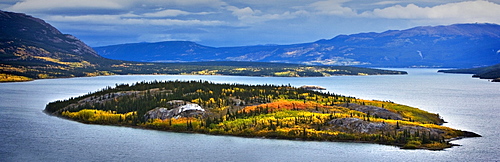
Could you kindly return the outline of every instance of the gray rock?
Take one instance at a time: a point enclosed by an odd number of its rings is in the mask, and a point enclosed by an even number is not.
[[[342,118],[338,119],[334,119],[328,122],[328,124],[332,125],[330,129],[344,132],[349,133],[366,133],[371,134],[376,133],[382,131],[387,131],[391,130],[395,126],[386,123],[374,122],[370,122],[362,120],[358,118]]]
[[[328,122],[331,126],[327,129],[330,130],[339,131],[349,133],[361,133],[372,134],[384,132],[395,131],[399,132],[407,130],[411,134],[415,134],[416,132],[429,134],[435,137],[439,137],[445,133],[445,131],[438,129],[430,128],[426,128],[421,126],[417,126],[401,125],[398,130],[395,125],[388,124],[386,123],[365,121],[361,119],[357,118],[341,118],[339,119],[334,119]]]
[[[380,118],[387,119],[402,120],[403,118],[401,115],[388,110],[380,107],[372,106],[361,105],[352,103],[348,103],[348,105],[346,104],[341,105],[341,106],[349,108],[349,109],[359,111],[368,114],[372,116],[375,116]]]
[[[184,104],[186,105],[177,105],[177,107],[170,109],[162,107],[158,107],[149,111],[144,115],[145,119],[146,120],[155,119],[159,119],[163,120],[173,118],[178,119],[176,118],[185,117],[192,117],[196,116],[203,115],[205,114],[205,110],[200,106],[198,104],[188,103]],[[175,101],[172,103],[181,103],[176,101]]]

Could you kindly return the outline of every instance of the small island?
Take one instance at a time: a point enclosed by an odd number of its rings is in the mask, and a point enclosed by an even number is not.
[[[320,86],[310,85],[306,85],[299,87],[305,89],[310,90],[326,90],[326,88]]]
[[[444,121],[439,115],[389,101],[366,100],[304,88],[298,88],[287,85],[267,85],[221,84],[200,80],[198,81],[163,81],[139,82],[131,85],[127,84],[121,84],[114,87],[107,87],[99,91],[78,97],[52,102],[46,106],[45,113],[89,124],[113,125],[178,132],[187,132],[217,135],[227,135],[245,137],[254,137],[278,139],[359,142],[372,143],[397,146],[406,149],[417,149],[440,150],[454,146],[452,140],[465,137],[481,137],[474,133],[441,126]]]

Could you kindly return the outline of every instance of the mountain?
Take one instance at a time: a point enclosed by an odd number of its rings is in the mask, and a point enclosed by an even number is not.
[[[58,58],[62,61],[91,60],[100,60],[104,59],[100,56],[91,48],[84,43],[73,36],[68,34],[63,34],[54,27],[40,19],[29,16],[24,14],[0,11],[0,37],[0,46],[2,49],[2,59],[9,57],[9,61],[21,60],[22,57],[33,56]]]
[[[316,76],[345,75],[368,75],[391,74],[406,74],[406,72],[353,67],[311,66],[294,64],[274,63],[232,62],[208,62],[186,63],[150,63],[114,60],[102,57],[83,42],[73,36],[62,33],[51,25],[40,19],[20,13],[16,13],[0,11],[0,82],[17,81],[24,81],[36,79],[53,78],[94,76],[103,75],[153,74],[230,75],[259,76],[282,76],[293,77]],[[126,50],[138,53],[139,46],[152,49],[157,48],[179,56],[197,59],[201,59],[206,57],[203,52],[217,49],[198,45],[194,43],[178,42],[169,42],[168,46],[155,44],[140,44],[136,46],[130,45]],[[147,57],[156,58],[157,53],[153,51]],[[173,61],[182,61],[181,58],[169,57]],[[174,53],[182,48],[184,53]],[[175,49],[168,49],[175,46]]]
[[[160,62],[190,62],[194,60],[200,61],[204,61],[208,60],[211,61],[210,56],[203,54],[208,52],[212,53],[216,52],[216,48],[204,46],[197,44],[193,42],[181,41],[168,41],[170,42],[148,43],[133,43],[129,44],[106,46],[108,48],[101,50],[100,55],[108,58],[115,59],[133,61]],[[168,58],[163,54],[168,53]],[[187,60],[184,58],[189,58],[192,60]],[[148,51],[144,51],[145,48]],[[136,54],[141,54],[140,56]],[[131,54],[124,54],[129,53]]]
[[[90,47],[72,35],[64,34],[49,24],[40,19],[27,15],[21,13],[17,13],[0,11],[0,66],[2,77],[22,77],[27,80],[39,78],[67,77],[72,75],[77,76],[84,75],[74,73],[73,69],[93,68],[100,66],[98,65],[111,61],[100,56]],[[86,72],[94,72],[95,70]]]
[[[309,43],[286,45],[267,45],[232,47],[221,47],[217,48],[200,45],[193,42],[182,41],[149,43],[136,43],[97,47],[93,48],[102,56],[113,59],[136,61],[161,62],[184,61],[244,61],[277,62],[326,65],[350,65],[380,67],[447,67],[466,68],[484,66],[500,63],[500,25],[494,24],[457,24],[446,26],[429,26],[417,27],[405,30],[392,30],[380,33],[364,33],[348,35],[340,35],[328,40],[321,40]]]
[[[493,82],[500,82],[500,64],[496,64],[491,66],[475,68],[463,69],[443,70],[439,70],[438,72],[450,73],[469,74],[474,74],[473,77],[477,77],[481,79],[493,79]]]

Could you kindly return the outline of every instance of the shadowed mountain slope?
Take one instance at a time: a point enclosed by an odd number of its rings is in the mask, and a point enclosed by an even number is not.
[[[392,30],[380,33],[364,33],[348,35],[340,35],[328,40],[321,40],[309,43],[286,45],[268,45],[233,47],[208,47],[191,42],[183,41],[148,43],[136,43],[107,46],[94,48],[98,53],[107,58],[134,61],[160,62],[187,61],[249,61],[294,63],[324,65],[350,65],[380,67],[448,67],[465,68],[494,65],[500,62],[500,25],[492,24],[457,24],[446,26],[429,26],[417,27],[405,30]]]

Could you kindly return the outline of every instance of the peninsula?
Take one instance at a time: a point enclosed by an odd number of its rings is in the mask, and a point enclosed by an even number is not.
[[[186,132],[247,137],[254,137],[299,140],[334,141],[361,142],[392,145],[407,149],[420,149],[439,150],[453,146],[451,140],[464,137],[481,137],[473,132],[462,131],[440,125],[445,122],[438,115],[415,108],[386,101],[365,100],[317,90],[293,87],[289,85],[257,85],[235,84],[218,84],[200,80],[198,81],[163,81],[139,82],[131,85],[127,84],[118,84],[114,87],[107,87],[99,91],[85,95],[49,103],[44,110],[49,114],[89,124],[118,125],[176,132]]]

